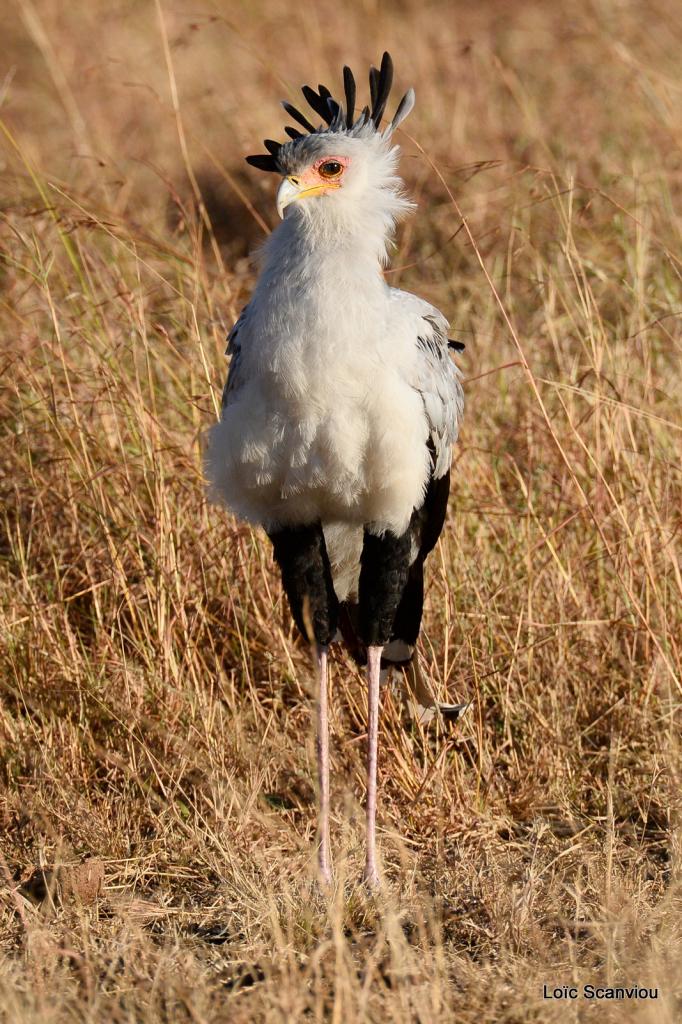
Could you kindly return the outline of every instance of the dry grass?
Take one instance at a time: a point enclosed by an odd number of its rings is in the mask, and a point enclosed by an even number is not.
[[[369,2],[168,3],[85,4],[16,0],[4,25],[0,207],[1,442],[0,455],[0,1019],[8,1021],[506,1021],[676,1021],[680,1014],[680,715],[682,638],[680,320],[682,18],[676,0],[578,0],[577,4]],[[422,655],[443,696],[474,700],[474,711],[456,732],[413,728],[393,693],[384,698],[381,729],[381,843],[388,886],[375,903],[356,885],[362,853],[364,694],[359,673],[341,657],[333,664],[333,834],[339,885],[327,902],[310,881],[315,818],[308,653],[293,639],[267,543],[204,502],[200,448],[224,375],[224,334],[254,282],[249,253],[273,219],[272,182],[242,169],[242,155],[282,129],[275,101],[305,80],[337,80],[340,63],[375,61],[385,45],[394,52],[400,85],[417,84],[418,108],[406,127],[404,172],[421,210],[402,230],[391,276],[444,308],[466,343],[467,413],[447,530],[433,561]],[[95,904],[33,898],[17,884],[31,873],[88,855],[104,860],[104,891]],[[659,987],[658,1002],[543,1001],[542,985],[621,982]]]

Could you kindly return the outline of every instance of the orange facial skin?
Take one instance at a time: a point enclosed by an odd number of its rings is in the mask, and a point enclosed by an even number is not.
[[[344,156],[326,156],[319,159],[301,174],[289,176],[289,180],[300,188],[302,193],[314,189],[317,195],[327,191],[341,187],[341,183],[346,170],[350,162],[349,158]]]
[[[301,201],[307,198],[324,195],[342,187],[342,181],[351,159],[346,156],[327,156],[318,159],[301,173],[288,175],[282,180],[277,197],[277,208],[279,214],[282,218],[287,207],[293,203]]]

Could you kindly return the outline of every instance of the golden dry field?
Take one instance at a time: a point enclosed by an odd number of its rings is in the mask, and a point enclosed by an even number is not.
[[[599,1022],[673,1024],[682,1018],[681,840],[682,600],[682,244],[682,9],[676,0],[578,0],[574,3],[344,0],[4,0],[0,96],[0,1021],[10,1024],[209,1022]],[[439,305],[462,341],[467,406],[445,534],[432,558],[421,660],[442,699],[474,702],[459,726],[416,725],[393,689],[382,697],[379,835],[386,885],[375,899],[362,888],[365,700],[363,675],[340,653],[332,665],[332,834],[337,884],[328,898],[316,888],[313,701],[309,651],[294,635],[266,539],[205,501],[201,451],[223,384],[225,335],[253,288],[256,248],[276,221],[273,179],[243,164],[264,137],[283,138],[280,97],[294,99],[303,81],[339,86],[344,61],[362,77],[387,48],[395,58],[397,91],[415,85],[418,105],[399,136],[404,177],[419,209],[400,229],[389,278]],[[585,985],[657,988],[658,998],[586,999]],[[543,987],[577,986],[577,999],[545,998]]]

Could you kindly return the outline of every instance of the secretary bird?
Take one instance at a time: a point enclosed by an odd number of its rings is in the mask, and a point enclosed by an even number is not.
[[[327,652],[333,640],[341,638],[358,662],[367,666],[368,693],[366,881],[371,888],[379,885],[375,831],[379,692],[382,667],[402,666],[421,710],[457,719],[466,705],[438,705],[418,669],[414,650],[422,618],[424,561],[442,532],[448,499],[451,453],[464,407],[460,376],[447,351],[464,347],[448,339],[448,322],[436,308],[412,294],[387,286],[382,273],[396,222],[412,208],[396,171],[400,149],[392,144],[392,134],[414,107],[415,91],[408,89],[388,126],[381,128],[393,76],[392,58],[385,52],[379,69],[369,71],[371,103],[355,117],[356,82],[350,68],[343,67],[345,109],[323,85],[301,91],[322,124],[317,127],[287,101],[282,106],[301,129],[286,126],[287,143],[265,140],[266,154],[246,157],[251,166],[281,175],[276,206],[282,221],[264,246],[261,272],[251,299],[229,334],[227,353],[231,356],[220,421],[210,431],[206,467],[213,495],[243,519],[263,526],[271,539],[294,620],[303,636],[315,643],[317,682],[317,761],[319,780],[319,870],[322,881],[330,883]]]

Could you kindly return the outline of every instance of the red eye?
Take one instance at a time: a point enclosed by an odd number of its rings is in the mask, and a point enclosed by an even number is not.
[[[326,160],[319,166],[318,171],[321,177],[329,180],[339,177],[343,171],[343,166],[338,160]]]

